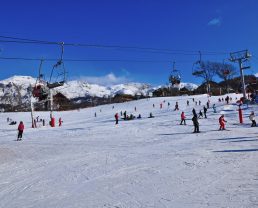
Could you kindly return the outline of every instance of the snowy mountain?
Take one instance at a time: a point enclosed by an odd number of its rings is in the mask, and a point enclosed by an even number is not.
[[[114,85],[109,87],[103,86],[96,84],[90,84],[85,81],[75,80],[73,81],[69,81],[62,86],[54,89],[54,94],[61,93],[70,100],[83,98],[96,97],[102,98],[113,97],[116,95],[123,95],[123,94],[135,96],[136,95],[141,95],[146,96],[151,95],[152,92],[161,87],[153,87],[149,84],[137,83],[131,83]],[[36,79],[32,77],[28,76],[14,76],[7,79],[0,81],[0,104],[6,104],[19,105],[28,102],[31,95],[31,88],[36,84]],[[186,87],[187,89],[192,90],[196,89],[198,86],[194,84],[188,83],[181,83],[180,88]]]

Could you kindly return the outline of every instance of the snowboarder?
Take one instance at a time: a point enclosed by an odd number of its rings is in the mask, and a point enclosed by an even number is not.
[[[216,110],[216,106],[217,105],[213,104],[213,112],[216,113],[217,111]]]
[[[184,121],[184,125],[186,125],[186,119],[185,121],[186,117],[184,113],[184,112],[182,112],[181,115],[181,121],[180,125],[182,125]]]
[[[24,129],[24,125],[22,121],[21,121],[18,127],[18,134],[17,141],[21,141],[22,139],[22,137]]]
[[[249,116],[249,118],[252,122],[252,123],[251,127],[255,127],[256,126],[255,115],[253,110]]]
[[[224,114],[222,114],[219,119],[219,122],[220,126],[219,130],[225,130],[225,123],[228,121],[225,121],[224,116]]]
[[[151,112],[148,118],[154,118],[153,114]]]
[[[179,110],[178,102],[176,102],[174,111]]]
[[[117,112],[115,115],[115,119],[116,123],[115,123],[117,126],[118,122],[119,116]]]
[[[207,118],[206,112],[207,114],[207,109],[204,105],[203,109],[204,111],[204,117]]]
[[[63,122],[60,116],[59,121],[59,128],[61,126]]]
[[[140,113],[137,118],[137,119],[141,119],[142,118]]]
[[[194,127],[194,132],[192,133],[200,133],[199,128],[199,124],[198,119],[196,115],[194,115],[192,119]]]

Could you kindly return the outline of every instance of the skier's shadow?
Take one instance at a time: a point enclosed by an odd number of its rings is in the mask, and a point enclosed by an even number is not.
[[[254,152],[258,151],[258,149],[241,149],[237,150],[224,150],[214,151],[212,152],[219,153],[230,153],[245,152]]]
[[[245,139],[256,138],[254,137],[230,137],[232,138],[228,138],[214,139],[215,140],[223,141],[232,140],[238,140],[239,138],[239,140],[243,139],[241,140]]]
[[[85,128],[70,128],[65,130],[69,131],[80,130],[85,130]]]

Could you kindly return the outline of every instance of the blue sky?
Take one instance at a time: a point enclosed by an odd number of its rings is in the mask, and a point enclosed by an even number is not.
[[[176,61],[176,66],[182,73],[182,81],[199,83],[202,81],[191,76],[192,65],[198,58],[197,51],[203,51],[203,60],[218,61],[229,58],[229,54],[205,55],[205,51],[224,53],[245,49],[249,49],[254,56],[251,61],[252,69],[247,73],[257,73],[258,61],[258,0],[227,0],[209,0],[154,0],[84,0],[70,1],[66,0],[60,1],[55,0],[33,1],[1,1],[0,14],[0,35],[52,41],[63,41],[67,43],[79,43],[146,47],[151,48],[164,48],[173,50],[194,51],[192,55],[186,54],[153,53],[145,51],[97,48],[85,48],[65,46],[64,59],[92,59],[133,60],[125,62],[102,62],[98,61],[84,62],[65,62],[69,79],[79,78],[92,80],[96,82],[115,83],[130,81],[145,82],[155,85],[166,83],[174,61]],[[55,45],[31,45],[7,43],[0,43],[0,57],[55,58],[60,57],[60,48]],[[0,59],[0,80],[15,75],[26,75],[37,76],[38,61],[10,61]],[[54,62],[46,62],[43,67],[45,74],[49,74]],[[145,63],[132,61],[135,60],[149,60],[154,61]]]

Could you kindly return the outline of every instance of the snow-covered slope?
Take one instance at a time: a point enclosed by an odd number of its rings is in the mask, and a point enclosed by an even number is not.
[[[192,134],[193,128],[191,119],[193,106],[198,113],[204,106],[196,106],[192,99],[206,103],[208,99],[207,95],[181,97],[145,99],[136,101],[95,107],[78,111],[56,112],[52,113],[57,120],[61,116],[64,122],[62,127],[52,128],[48,126],[35,129],[30,128],[30,113],[2,113],[0,119],[0,207],[6,208],[27,207],[44,208],[48,207],[65,208],[106,208],[110,207],[131,208],[163,208],[167,207],[186,208],[250,207],[254,208],[258,206],[257,193],[258,182],[257,167],[258,159],[257,128],[250,128],[248,116],[251,110],[258,111],[256,105],[244,110],[244,124],[239,126],[237,106],[217,102],[219,97],[210,97],[211,105],[216,104],[218,113],[214,113],[212,109],[208,109],[208,119],[199,119],[201,134]],[[25,124],[25,129],[23,141],[19,142],[14,141],[17,135],[17,126],[9,126],[6,121],[7,117],[17,121],[23,120]],[[114,113],[125,110],[136,115],[141,114],[143,118],[129,121],[120,120],[117,126],[114,121]],[[222,111],[225,115],[227,131],[218,131],[218,119]],[[186,125],[179,125],[181,111],[185,112],[187,118]],[[49,112],[38,112],[34,115],[49,121]],[[173,106],[178,100],[180,111],[174,111]],[[151,111],[156,118],[147,118]],[[234,100],[241,95],[231,95]],[[190,106],[186,105],[186,100],[190,100]],[[163,102],[163,108],[158,107]],[[93,116],[96,111],[97,117]]]

